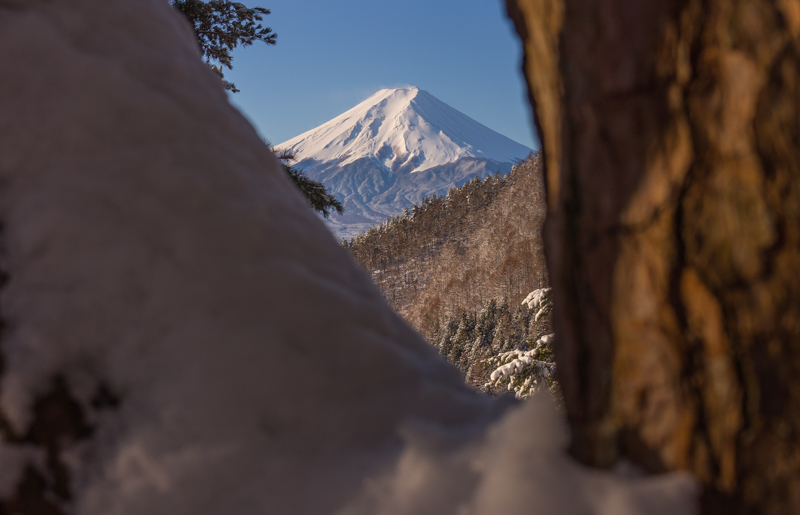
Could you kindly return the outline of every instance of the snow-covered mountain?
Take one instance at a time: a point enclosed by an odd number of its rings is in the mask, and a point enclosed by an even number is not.
[[[0,344],[0,513],[96,515],[345,514],[351,515],[452,513],[526,515],[531,512],[613,514],[690,513],[697,489],[687,477],[665,476],[626,477],[578,466],[565,452],[567,432],[553,404],[541,395],[520,406],[467,389],[459,374],[393,312],[377,289],[314,216],[254,130],[230,104],[221,83],[201,59],[193,30],[164,0],[69,0],[61,2],[0,2],[0,49],[0,69],[14,71],[14,81],[0,81],[0,180],[2,184],[2,319],[5,327]]]
[[[434,193],[441,195],[476,176],[508,172],[513,164],[525,158],[532,150],[484,126],[419,88],[382,89],[360,104],[317,128],[277,145],[279,149],[291,151],[297,158],[296,165],[310,177],[321,182],[344,203],[345,215],[331,217],[329,225],[338,236],[349,238]]]

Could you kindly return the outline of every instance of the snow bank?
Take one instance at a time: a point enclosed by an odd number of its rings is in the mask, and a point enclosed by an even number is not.
[[[368,279],[337,244],[290,183],[254,131],[228,103],[218,79],[200,62],[191,31],[163,0],[73,0],[18,2],[0,0],[0,66],[14,77],[0,82],[0,160],[3,267],[9,276],[0,297],[3,322],[0,409],[19,436],[34,422],[34,405],[61,376],[93,429],[91,436],[63,449],[58,458],[69,472],[71,499],[59,502],[76,515],[455,513],[479,514],[586,513],[675,513],[688,511],[694,486],[683,476],[629,480],[581,469],[562,453],[565,434],[552,408],[540,400],[511,410],[508,400],[493,401],[466,389],[457,373],[392,313]],[[6,441],[0,448],[0,494],[7,495],[26,463],[50,477],[38,450]],[[119,402],[97,402],[99,391]]]
[[[692,513],[692,484],[685,476],[675,475],[652,479],[619,476],[585,468],[566,457],[567,432],[556,412],[549,394],[543,393],[535,396],[511,411],[482,437],[459,447],[447,442],[454,436],[426,426],[406,432],[406,449],[394,468],[384,477],[369,480],[361,497],[336,515],[439,515],[443,514],[472,515],[544,514],[551,515],[588,514],[617,515],[668,515]]]

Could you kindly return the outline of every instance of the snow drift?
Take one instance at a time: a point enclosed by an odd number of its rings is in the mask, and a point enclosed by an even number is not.
[[[463,387],[458,374],[400,320],[297,193],[257,134],[229,104],[219,81],[200,61],[191,30],[163,0],[61,0],[52,2],[0,0],[0,63],[15,79],[0,81],[0,160],[3,269],[7,277],[0,300],[3,324],[0,394],[4,441],[0,446],[0,495],[7,506],[19,501],[19,486],[26,469],[41,478],[44,499],[62,512],[79,515],[346,514],[680,513],[692,506],[693,484],[683,476],[630,479],[583,469],[564,455],[565,430],[545,398],[521,405],[485,398]],[[45,447],[31,428],[42,427],[41,402],[61,384],[88,427],[79,437]]]

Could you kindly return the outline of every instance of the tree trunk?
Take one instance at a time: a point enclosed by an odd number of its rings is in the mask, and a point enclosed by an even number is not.
[[[689,470],[704,486],[703,513],[800,513],[800,207],[800,2],[796,0],[508,0],[508,9],[526,48],[525,70],[545,155],[548,185],[547,257],[555,294],[556,358],[573,438],[572,453],[586,463],[606,468],[622,458],[652,471]]]

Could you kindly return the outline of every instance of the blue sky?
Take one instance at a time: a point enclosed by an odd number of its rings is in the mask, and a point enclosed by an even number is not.
[[[316,127],[359,103],[381,88],[413,85],[421,88],[478,121],[518,142],[533,148],[539,147],[530,122],[530,112],[520,71],[521,47],[505,14],[502,0],[260,0],[243,2],[249,6],[263,6],[273,11],[263,22],[278,34],[278,45],[270,47],[261,43],[234,51],[233,69],[224,73],[242,91],[232,96],[232,101],[254,124],[264,137],[276,144]]]

